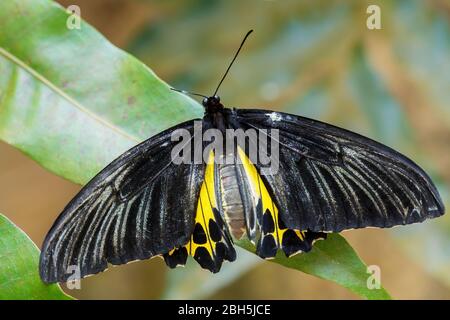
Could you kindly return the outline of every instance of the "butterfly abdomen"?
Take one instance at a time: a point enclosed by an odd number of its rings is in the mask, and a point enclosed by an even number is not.
[[[219,165],[218,174],[219,172],[221,201],[224,217],[230,232],[235,239],[240,239],[243,235],[246,229],[244,211],[242,199],[236,174],[236,168],[234,164],[225,164]]]

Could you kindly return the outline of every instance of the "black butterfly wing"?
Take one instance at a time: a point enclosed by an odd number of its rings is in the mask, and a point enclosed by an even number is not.
[[[177,129],[185,129],[194,137],[194,119],[169,129],[145,141],[126,152],[110,164],[88,183],[66,207],[60,215],[49,232],[44,242],[40,259],[40,276],[46,283],[66,281],[77,268],[81,277],[97,273],[106,269],[109,263],[116,265],[166,254],[171,250],[183,246],[188,242],[193,231],[195,213],[200,185],[203,179],[204,171],[204,164],[174,164],[171,160],[171,152],[177,141],[171,142],[171,133]]]
[[[444,213],[444,206],[436,188],[425,172],[407,157],[386,146],[355,133],[318,121],[285,113],[251,109],[231,110],[227,116],[229,122],[244,129],[266,129],[270,138],[270,129],[278,129],[279,137],[279,170],[274,174],[265,174],[264,178],[269,186],[279,207],[281,219],[290,228],[304,230],[337,232],[347,229],[369,227],[388,227],[413,223],[440,216]]]

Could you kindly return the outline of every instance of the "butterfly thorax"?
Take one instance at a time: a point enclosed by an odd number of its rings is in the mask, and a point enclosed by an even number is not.
[[[224,134],[226,127],[223,112],[225,110],[224,106],[220,103],[220,97],[216,95],[209,97],[204,99],[202,103],[205,109],[205,118],[208,118],[212,124],[214,128],[221,130]]]
[[[221,103],[220,101],[220,97],[216,95],[213,96],[205,98],[202,102],[202,104],[205,109],[205,113],[208,114],[212,114],[223,111],[224,107]]]

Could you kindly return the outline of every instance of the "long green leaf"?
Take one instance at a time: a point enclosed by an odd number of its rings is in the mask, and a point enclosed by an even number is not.
[[[0,2],[0,138],[25,152],[42,165],[57,174],[77,183],[85,183],[106,164],[132,145],[170,126],[187,119],[201,116],[201,107],[191,99],[175,93],[150,70],[137,60],[112,45],[86,23],[82,22],[80,30],[66,28],[66,21],[69,15],[59,6],[48,0],[14,0]],[[383,298],[385,294],[367,294],[362,278],[369,277],[358,256],[349,254],[352,250],[347,243],[337,235],[319,245],[329,258],[317,258],[317,250],[312,253],[286,261],[279,257],[275,261],[338,283],[367,298]],[[348,274],[360,280],[355,282]]]
[[[311,252],[304,254],[299,254],[292,257],[288,258],[282,252],[278,252],[276,258],[270,261],[280,264],[289,268],[295,269],[318,277],[327,280],[333,281],[359,295],[368,299],[378,300],[391,298],[384,288],[376,289],[375,288],[369,289],[367,284],[369,277],[367,267],[344,238],[338,234],[329,234],[325,241],[317,241],[314,246]],[[255,248],[248,240],[238,241],[238,245],[251,252],[255,252]]]
[[[10,300],[15,299],[34,299],[45,300],[49,299],[66,300],[71,299],[60,289],[59,285],[45,285],[41,280],[38,273],[39,251],[37,247],[25,233],[4,216],[0,213],[0,299],[6,299]]]

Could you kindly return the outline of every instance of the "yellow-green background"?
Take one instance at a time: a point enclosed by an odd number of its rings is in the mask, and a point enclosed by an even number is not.
[[[65,0],[59,2],[65,6],[76,4],[80,6],[82,17],[115,44],[140,58],[163,79],[175,87],[208,94],[214,89],[243,35],[250,28],[255,30],[219,93],[227,106],[258,107],[286,111],[315,118],[345,127],[379,140],[410,156],[431,174],[447,204],[450,173],[450,0],[361,1],[229,0],[223,1]],[[82,281],[82,290],[71,290],[70,294],[79,298],[245,298],[253,299],[358,298],[352,293],[332,283],[256,259],[247,260],[236,268],[227,263],[220,274],[213,277],[198,268],[201,284],[187,283],[180,272],[168,270],[160,258],[114,268],[109,271]],[[371,229],[351,231],[343,233],[366,263],[380,266],[383,285],[395,299],[450,298],[450,218],[446,217],[415,226],[403,227],[388,231]],[[0,208],[39,245],[53,221],[67,202],[76,194],[80,187],[51,174],[10,146],[0,142]],[[368,3],[381,5],[382,30],[367,30],[366,23]]]

